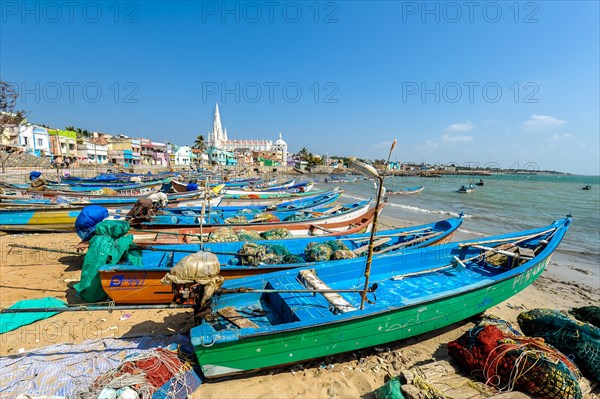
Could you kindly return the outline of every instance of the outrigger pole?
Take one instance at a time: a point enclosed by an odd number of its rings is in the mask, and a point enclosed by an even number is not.
[[[364,303],[366,299],[371,268],[374,245],[374,239],[377,226],[379,211],[378,212],[383,192],[383,184],[385,176],[385,171],[382,177],[374,167],[360,162],[354,161],[351,166],[359,172],[367,176],[373,177],[379,181],[379,185],[377,195],[375,207],[376,211],[374,215],[373,224],[370,234],[367,258],[364,275],[365,277],[365,281],[363,290],[361,294],[361,302],[360,309],[364,309]],[[385,167],[387,169],[392,152],[394,149],[396,144],[396,140],[395,138],[390,148],[390,149]]]

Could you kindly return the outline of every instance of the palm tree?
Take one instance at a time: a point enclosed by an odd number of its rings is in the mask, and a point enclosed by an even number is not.
[[[204,151],[206,147],[205,139],[203,135],[198,135],[195,140],[193,146],[194,149],[197,149],[203,152],[205,152]]]

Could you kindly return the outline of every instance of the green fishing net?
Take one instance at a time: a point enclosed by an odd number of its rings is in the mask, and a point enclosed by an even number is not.
[[[338,250],[335,250],[330,259],[333,260],[352,259],[356,257],[356,255],[351,250],[347,249],[342,249]]]
[[[333,253],[332,247],[325,243],[321,244],[314,242],[312,242],[307,245],[304,252],[307,260],[313,262],[330,260]]]
[[[263,239],[260,234],[256,231],[250,230],[238,230],[237,233],[237,237],[239,241],[250,241],[261,240]]]
[[[585,307],[574,308],[569,311],[570,314],[580,321],[588,323],[596,327],[600,328],[600,306],[583,306]]]
[[[232,228],[227,227],[225,228],[221,228],[217,229],[210,233],[208,238],[208,242],[233,242],[238,241],[238,237],[236,233]]]
[[[264,239],[271,240],[276,240],[292,238],[293,236],[291,232],[287,229],[283,228],[274,228],[261,233],[261,235]]]
[[[527,335],[541,338],[571,358],[585,376],[596,381],[600,380],[600,329],[591,324],[580,322],[557,310],[547,309],[535,309],[530,311],[522,312],[517,318],[522,331]]]
[[[292,254],[288,254],[288,255],[283,256],[282,263],[286,264],[290,264],[305,263],[305,261],[301,256]]]

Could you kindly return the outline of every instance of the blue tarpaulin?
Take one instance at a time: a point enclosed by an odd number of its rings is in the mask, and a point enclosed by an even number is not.
[[[58,312],[36,312],[34,313],[4,313],[0,314],[0,334],[8,332],[40,320],[46,319],[55,315]],[[45,298],[22,300],[17,302],[8,308],[10,309],[43,308],[49,308],[66,307],[67,305],[64,301],[50,297],[45,297]]]

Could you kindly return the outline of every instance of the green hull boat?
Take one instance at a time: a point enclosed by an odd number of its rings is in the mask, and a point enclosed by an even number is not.
[[[388,343],[429,332],[474,316],[508,299],[527,287],[541,275],[571,222],[569,217],[540,229],[416,250],[404,254],[381,257],[373,261],[370,279],[377,287],[361,311],[361,291],[365,281],[362,267],[344,268],[343,261],[336,265],[276,273],[226,282],[224,288],[235,290],[240,287],[251,288],[255,292],[221,295],[213,304],[211,317],[191,331],[192,344],[204,375],[209,378],[231,375],[313,359]]]

